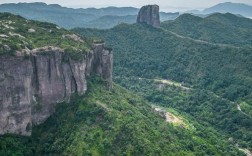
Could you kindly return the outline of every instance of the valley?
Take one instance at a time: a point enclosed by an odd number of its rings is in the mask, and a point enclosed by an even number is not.
[[[0,142],[0,156],[62,155],[113,156],[121,155],[134,156],[148,155],[167,156],[251,156],[252,144],[252,20],[243,16],[224,12],[220,13],[203,14],[227,5],[248,8],[249,6],[230,3],[223,3],[202,11],[201,15],[159,12],[159,5],[146,5],[140,9],[132,7],[116,7],[76,9],[69,8],[54,4],[36,3],[0,4],[0,12],[8,11],[12,13],[0,13]]]

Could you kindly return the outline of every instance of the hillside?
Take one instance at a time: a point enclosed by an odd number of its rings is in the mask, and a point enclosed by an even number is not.
[[[91,50],[91,44],[90,44],[83,40],[72,32],[60,28],[56,25],[49,23],[43,22],[31,21],[27,20],[20,16],[13,15],[8,13],[0,13],[0,54],[2,55],[6,54],[11,55],[18,55],[29,54],[33,50],[39,50],[39,48],[47,48],[51,47],[51,49],[55,48],[59,48],[67,50],[72,52],[76,52],[75,54],[83,55],[82,54]]]
[[[122,24],[111,29],[98,31],[94,29],[77,29],[74,31],[85,37],[89,37],[100,38],[107,41],[108,45],[114,49],[114,80],[118,83],[137,93],[149,98],[149,101],[171,108],[176,108],[182,112],[186,112],[198,120],[202,124],[209,124],[215,128],[222,134],[234,138],[237,142],[245,147],[252,148],[251,135],[252,121],[250,115],[248,116],[237,110],[236,104],[244,102],[246,103],[242,110],[251,111],[251,97],[252,71],[251,67],[252,51],[250,47],[243,46],[239,48],[231,44],[227,45],[220,43],[213,43],[194,39],[176,34],[163,28],[159,29],[144,25],[133,24],[133,25]],[[158,92],[153,89],[147,89],[153,82],[148,84],[139,82],[145,79],[153,80],[157,79],[174,81],[194,90],[189,96],[184,96],[185,92],[175,91],[174,96],[162,91]],[[188,15],[184,15],[180,20],[187,16],[200,21],[204,19]],[[137,84],[133,82],[139,80]],[[134,79],[129,82],[128,79]],[[177,101],[177,106],[174,102]],[[249,110],[244,109],[249,107]]]
[[[104,87],[105,83],[98,78],[93,77],[89,81],[89,88],[87,94],[83,97],[74,96],[69,104],[65,103],[59,104],[55,114],[43,124],[36,127],[31,137],[0,136],[0,154],[3,155],[77,155],[235,155],[243,155],[233,146],[228,143],[211,128],[204,130],[204,136],[202,133],[204,127],[194,121],[189,122],[196,128],[191,128],[187,129],[167,123],[159,114],[155,112],[148,102],[117,85],[114,86],[113,90],[109,91]]]
[[[63,7],[56,4],[52,4],[48,5],[44,3],[40,3],[19,3],[15,4],[15,3],[4,4],[0,5],[0,12],[7,12],[22,16],[28,19],[36,20],[41,21],[53,23],[65,28],[68,29],[79,27],[93,28],[97,28],[102,29],[111,28],[121,23],[128,23],[130,24],[136,22],[136,16],[139,10],[138,8],[128,7],[116,7],[98,8],[100,9],[95,8],[91,8],[81,9],[83,8],[76,9]],[[169,13],[161,12],[161,21],[167,20],[174,19],[180,14],[178,13]]]
[[[252,42],[252,29],[251,31],[252,24],[252,20],[247,18],[239,17],[235,15],[229,13],[223,14],[217,13],[206,17],[202,18],[188,14],[183,14],[173,21],[167,21],[162,23],[162,27],[167,30],[174,32],[180,35],[189,37],[200,40],[208,41],[213,43],[217,43],[228,44],[238,46],[245,46],[243,45],[251,46]]]
[[[114,27],[114,26],[119,24],[124,23],[132,24],[136,22],[136,20],[137,16],[135,15],[118,16],[110,15],[105,15],[107,16],[103,16],[97,19],[90,21],[81,27],[93,28],[102,29],[100,28],[105,29],[106,29]]]
[[[185,14],[172,21],[167,21],[156,27],[152,27],[151,20],[157,20],[159,25],[158,9],[157,5],[143,6],[143,11],[139,13],[139,24],[120,24],[110,29],[103,30],[78,28],[69,31],[51,23],[28,20],[18,15],[13,15],[9,13],[0,13],[0,142],[0,155],[7,156],[19,155],[23,156],[46,155],[130,155],[136,156],[155,155],[169,155],[173,156],[188,155],[244,156],[246,151],[252,151],[252,52],[250,30],[251,20],[230,14],[216,14],[203,18]],[[48,6],[42,3],[32,3],[30,7],[40,5],[40,9],[47,10]],[[100,20],[110,18],[110,14],[93,21],[98,26]],[[58,5],[48,5],[58,10],[63,9]],[[110,7],[114,12],[119,10]],[[90,8],[90,12],[98,10]],[[114,21],[120,20],[124,15]],[[112,70],[114,83],[112,82]]]

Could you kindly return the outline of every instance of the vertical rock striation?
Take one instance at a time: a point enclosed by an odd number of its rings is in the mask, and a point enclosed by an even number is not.
[[[160,21],[159,10],[159,6],[157,5],[146,5],[148,6],[143,6],[140,10],[138,14],[137,21],[137,23],[147,23],[147,24],[152,26],[155,27],[160,27]]]
[[[89,52],[82,60],[78,61],[72,59],[66,56],[64,52],[56,50],[52,51],[43,52],[31,53],[29,58],[19,57],[0,57],[0,134],[9,133],[23,135],[30,135],[32,130],[32,125],[36,124],[40,124],[45,121],[48,117],[54,113],[56,104],[62,101],[68,101],[70,97],[73,93],[77,93],[81,95],[85,94],[87,87],[86,77],[90,75],[91,73],[99,75],[105,79],[108,83],[108,87],[112,88],[112,52],[104,48],[104,44],[93,44],[93,51]]]

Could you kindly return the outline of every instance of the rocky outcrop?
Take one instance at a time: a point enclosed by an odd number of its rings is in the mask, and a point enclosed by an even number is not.
[[[160,21],[159,10],[159,6],[157,5],[146,5],[148,6],[143,6],[140,10],[138,14],[137,21],[137,23],[147,23],[147,24],[152,26],[155,27],[160,27]]]
[[[99,75],[105,79],[108,83],[108,87],[112,89],[112,58],[113,56],[111,51],[104,48],[104,44],[93,44],[93,51],[89,52],[82,60],[77,61],[70,58],[61,50],[53,49],[55,50],[44,52],[31,52],[29,57],[25,57],[21,56],[17,57],[0,57],[0,134],[9,133],[23,135],[30,135],[32,130],[32,125],[44,122],[48,117],[54,113],[56,104],[63,101],[68,101],[73,93],[77,93],[81,95],[85,94],[87,87],[86,77],[90,75],[91,73]]]

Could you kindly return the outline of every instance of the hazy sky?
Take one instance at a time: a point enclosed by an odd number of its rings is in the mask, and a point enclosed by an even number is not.
[[[241,3],[245,3],[251,5],[252,5],[252,0],[137,0],[139,1],[133,0],[39,0],[0,0],[0,4],[5,3],[29,2],[44,2],[50,4],[59,4],[64,6],[73,7],[78,8],[76,7],[81,7],[85,8],[90,7],[96,7],[117,6],[129,6],[140,7],[147,4],[158,4],[160,7],[162,11],[182,11],[194,9],[200,9],[209,7],[219,3],[230,1],[229,2]]]

